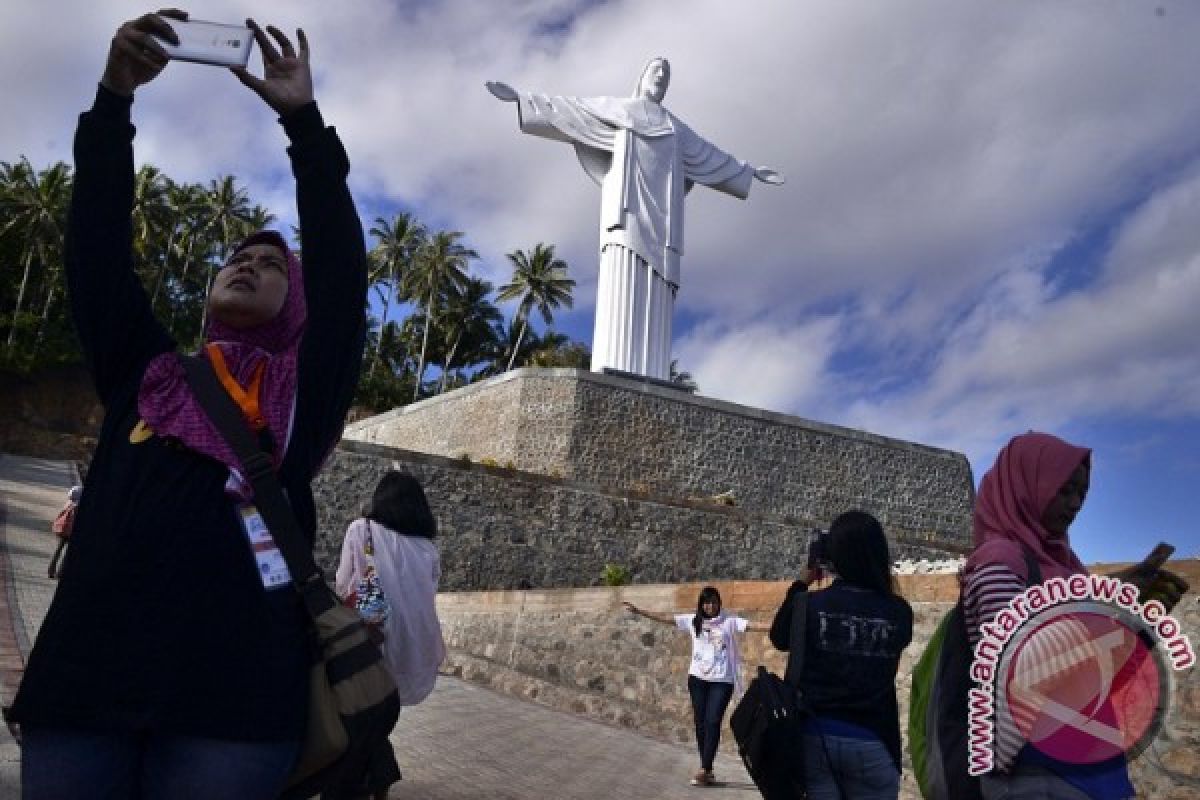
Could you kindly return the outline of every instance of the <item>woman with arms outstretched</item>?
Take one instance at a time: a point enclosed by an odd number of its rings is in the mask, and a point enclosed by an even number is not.
[[[689,634],[692,642],[692,652],[687,684],[692,703],[697,744],[702,765],[690,781],[693,786],[708,786],[714,784],[713,764],[720,740],[721,726],[735,687],[739,683],[740,656],[736,635],[748,631],[767,632],[768,627],[723,611],[720,592],[710,585],[699,593],[695,613],[675,614],[645,611],[627,602],[622,604],[631,613],[662,623],[675,626]]]

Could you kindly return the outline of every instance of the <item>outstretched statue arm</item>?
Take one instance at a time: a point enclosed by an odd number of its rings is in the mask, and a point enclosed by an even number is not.
[[[743,199],[747,197],[754,178],[776,186],[784,182],[783,177],[772,168],[764,166],[756,168],[726,152],[692,131],[687,125],[675,119],[676,132],[681,138],[683,160],[689,190],[692,183],[701,183],[713,189]]]
[[[486,88],[500,101],[517,103],[520,129],[525,133],[605,151],[612,151],[614,128],[591,113],[577,98],[517,91],[507,84],[499,81],[487,81]]]
[[[502,101],[507,102],[518,102],[519,98],[518,93],[511,87],[505,83],[496,81],[488,81],[484,84],[490,92],[496,97]]]

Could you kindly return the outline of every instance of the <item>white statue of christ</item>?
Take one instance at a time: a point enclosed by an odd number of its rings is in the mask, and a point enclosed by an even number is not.
[[[607,368],[663,379],[668,379],[674,302],[680,283],[680,259],[683,253],[683,198],[696,182],[743,199],[747,197],[754,177],[771,184],[783,184],[783,178],[770,168],[751,166],[707,142],[661,105],[670,80],[670,66],[665,58],[653,58],[645,68],[633,97],[568,97],[519,92],[501,82],[487,82],[487,88],[500,100],[517,103],[521,131],[573,144],[584,170],[602,187],[600,258],[595,326],[592,347],[592,371],[601,372]]]

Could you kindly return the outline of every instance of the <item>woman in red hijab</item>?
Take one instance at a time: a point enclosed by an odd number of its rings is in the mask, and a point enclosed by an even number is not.
[[[988,623],[1014,597],[1040,581],[1088,572],[1073,550],[1067,531],[1084,504],[1090,484],[1091,451],[1044,433],[1029,432],[1015,437],[1001,450],[994,465],[982,478],[974,512],[974,549],[964,569],[962,579],[963,604],[971,646],[981,639],[980,626]],[[1047,756],[1025,741],[1015,722],[998,718],[995,733],[995,771],[981,778],[984,798],[1056,798],[1132,798],[1124,755],[1089,765],[1069,764]],[[1152,594],[1172,608],[1188,585],[1168,571],[1139,565],[1117,576],[1140,587],[1143,599]]]

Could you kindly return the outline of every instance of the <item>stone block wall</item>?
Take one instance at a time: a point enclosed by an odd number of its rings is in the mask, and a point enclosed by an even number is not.
[[[896,535],[962,547],[969,546],[973,482],[969,464],[962,454],[702,397],[631,379],[566,369],[519,369],[482,383],[348,425],[345,438],[451,457],[465,454],[522,470],[618,489],[678,498],[695,498],[731,493],[741,509],[778,516],[815,521],[823,526],[847,508],[861,508],[876,514]]]
[[[624,599],[648,610],[685,612],[693,609],[700,584],[572,590],[447,593],[439,596],[438,607],[449,652],[443,671],[518,697],[681,743],[692,742],[691,710],[685,685],[691,645],[686,634],[670,626],[631,616],[619,606]],[[1200,672],[1195,667],[1176,674],[1176,690],[1162,732],[1130,769],[1140,796],[1168,800],[1197,797],[1200,784]],[[912,669],[944,613],[952,606],[956,593],[954,576],[917,576],[901,578],[901,589],[914,608],[914,640],[901,661],[897,685],[904,736]],[[718,582],[727,608],[767,625],[787,588],[787,582]],[[748,681],[758,663],[781,673],[784,665],[783,655],[772,650],[765,633],[748,632],[741,639],[744,680]],[[1174,612],[1195,647],[1200,647],[1200,600],[1192,591]],[[905,764],[905,796],[917,796],[909,764]],[[1200,562],[1187,564],[1193,587],[1200,576]],[[736,750],[726,723],[721,747]]]
[[[422,482],[438,522],[444,590],[515,588],[525,579],[537,588],[598,586],[605,564],[613,563],[629,568],[636,583],[731,579],[786,579],[798,574],[806,559],[807,531],[822,520],[787,518],[714,503],[653,495],[362,443],[343,442],[314,484],[319,524],[316,558],[330,576],[336,568],[344,532],[387,469],[396,468],[411,472]],[[893,557],[942,557],[946,551],[939,543],[899,536],[893,538]]]
[[[475,461],[487,457],[502,465],[516,461],[519,421],[523,383],[509,380],[477,384],[358,421],[347,426],[344,437],[348,441],[360,441],[455,458],[466,456]]]

